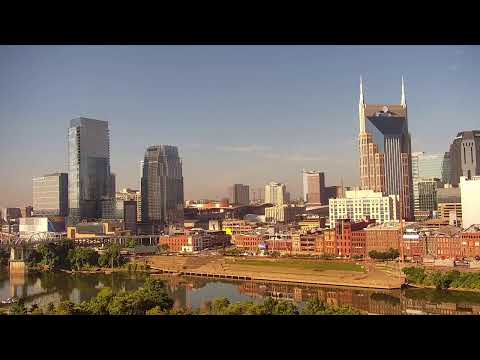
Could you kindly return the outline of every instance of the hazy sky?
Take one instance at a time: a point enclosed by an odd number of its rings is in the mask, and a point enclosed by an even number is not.
[[[270,181],[285,182],[294,197],[301,195],[301,168],[318,169],[325,172],[327,185],[339,184],[341,177],[347,186],[358,183],[357,147],[359,76],[364,78],[367,103],[400,103],[400,76],[405,76],[410,130],[414,151],[445,152],[458,131],[480,129],[480,52],[478,46],[140,46],[0,46],[0,206],[22,206],[32,202],[32,177],[59,171],[67,172],[67,130],[70,118],[85,116],[108,121],[111,135],[111,169],[117,176],[117,188],[139,187],[139,163],[147,146],[157,144],[177,145],[183,160],[185,198],[218,198],[227,194],[226,187],[233,183],[245,183],[258,188]]]

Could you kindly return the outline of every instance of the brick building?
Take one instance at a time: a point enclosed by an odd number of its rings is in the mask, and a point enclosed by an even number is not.
[[[316,251],[316,245],[317,237],[324,235],[308,234],[302,234],[298,233],[292,235],[292,252],[315,253]]]
[[[278,240],[270,239],[265,241],[266,242],[268,251],[290,252],[292,251],[292,241],[290,240]]]
[[[331,256],[336,256],[337,254],[336,236],[335,229],[326,229],[323,234],[324,234],[322,248],[322,255]]]
[[[367,256],[370,251],[385,252],[392,248],[392,249],[399,250],[400,246],[400,231],[399,224],[395,222],[392,222],[370,227],[365,229],[366,233],[366,251]]]
[[[463,250],[464,256],[469,257],[473,257],[480,256],[480,226],[476,225],[473,225],[461,233],[461,245]]]
[[[233,235],[232,238],[232,242],[236,247],[244,249],[248,251],[257,252],[261,243],[265,243],[267,239],[267,237],[263,235],[241,235],[237,234],[239,235]]]
[[[171,236],[164,236],[160,237],[159,244],[160,245],[167,245],[170,252],[180,252],[182,251],[182,247],[187,245],[188,243],[188,236],[186,235],[175,235]]]
[[[351,257],[360,257],[365,258],[367,254],[366,251],[366,231],[364,230],[360,230],[356,231],[352,231],[351,236]]]
[[[374,220],[356,222],[352,222],[347,219],[345,220],[337,220],[335,225],[336,245],[336,254],[339,256],[349,258],[352,256],[352,233],[358,231],[365,229],[368,225],[372,224],[376,221]],[[355,238],[358,240],[358,237]]]

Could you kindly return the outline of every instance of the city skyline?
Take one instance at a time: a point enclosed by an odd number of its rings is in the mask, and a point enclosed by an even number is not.
[[[0,129],[2,161],[0,175],[3,180],[1,207],[30,205],[32,201],[31,180],[43,174],[67,171],[67,140],[65,134],[70,119],[81,116],[108,121],[111,134],[111,171],[116,174],[117,188],[138,188],[138,165],[146,146],[165,142],[179,147],[184,165],[185,198],[222,198],[229,183],[248,183],[252,188],[261,187],[271,181],[285,183],[295,199],[302,194],[302,180],[299,173],[302,168],[319,168],[329,179],[328,184],[358,185],[357,126],[358,76],[363,75],[368,101],[398,103],[398,84],[401,76],[405,76],[409,107],[409,129],[412,136],[412,151],[446,152],[458,132],[476,130],[479,114],[474,106],[480,90],[475,87],[480,74],[474,67],[480,55],[478,47],[438,46],[271,46],[261,47],[239,46],[130,47],[126,46],[83,47],[55,46],[1,46],[0,51]],[[14,177],[6,160],[17,157]],[[217,177],[206,176],[215,170],[222,169]],[[38,152],[49,155],[37,159]],[[416,53],[416,62],[408,57]],[[357,57],[348,60],[353,52]]]

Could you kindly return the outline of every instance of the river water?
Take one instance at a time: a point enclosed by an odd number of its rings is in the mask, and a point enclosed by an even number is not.
[[[308,300],[317,296],[330,305],[348,305],[372,314],[390,315],[395,314],[430,314],[463,315],[471,314],[480,315],[480,293],[451,291],[441,291],[426,289],[380,290],[356,288],[313,286],[251,281],[235,281],[220,279],[163,275],[150,275],[164,280],[175,307],[199,308],[206,302],[222,297],[228,298],[231,302],[242,301],[262,302],[266,296],[292,301],[301,307]],[[55,304],[63,300],[70,300],[77,303],[93,298],[104,287],[112,287],[115,291],[128,290],[135,290],[141,287],[148,275],[136,273],[96,274],[42,273],[29,273],[23,276],[10,277],[7,272],[0,272],[0,300],[14,296],[24,297],[26,305],[37,304],[44,307],[51,302]]]

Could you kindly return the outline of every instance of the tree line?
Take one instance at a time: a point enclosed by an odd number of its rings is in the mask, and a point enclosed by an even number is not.
[[[10,306],[10,314],[15,315],[149,315],[362,315],[361,311],[348,306],[330,306],[318,298],[308,301],[304,307],[300,309],[296,304],[290,301],[279,300],[268,297],[261,303],[255,303],[251,301],[231,303],[228,299],[222,298],[206,303],[199,309],[173,308],[173,299],[169,297],[163,282],[159,280],[148,278],[142,288],[135,291],[123,291],[115,293],[109,288],[104,288],[93,298],[78,304],[68,301],[62,301],[56,306],[51,302],[44,309],[35,304],[27,308],[21,299]]]
[[[113,244],[107,247],[101,256],[94,249],[81,247],[75,247],[72,241],[68,240],[63,240],[57,243],[41,243],[37,248],[32,250],[27,254],[26,261],[27,265],[31,267],[42,267],[51,270],[65,269],[66,270],[79,270],[92,267],[121,267],[128,261],[120,252],[120,246]]]
[[[462,289],[480,289],[480,272],[461,272],[457,270],[452,270],[447,272],[436,270],[427,270],[422,267],[409,267],[402,270],[405,273],[407,282],[412,284],[428,286],[433,286],[438,289],[458,288]]]

